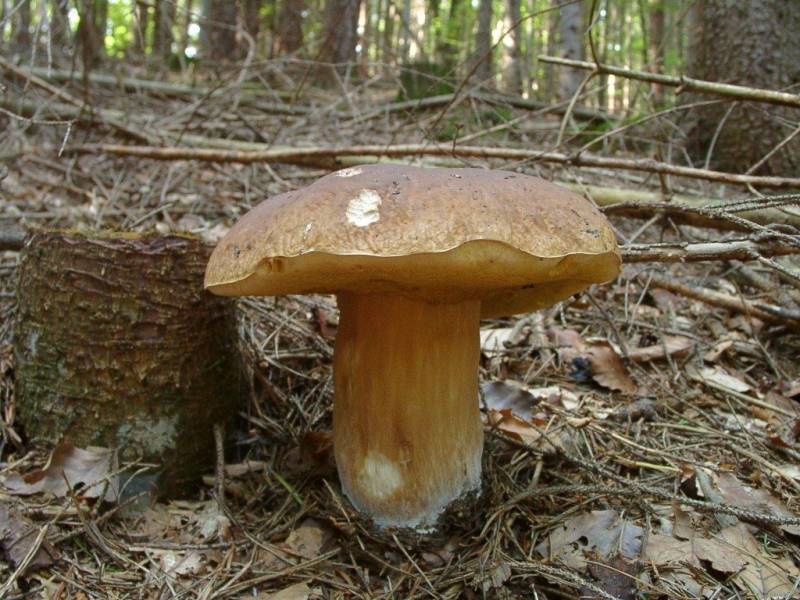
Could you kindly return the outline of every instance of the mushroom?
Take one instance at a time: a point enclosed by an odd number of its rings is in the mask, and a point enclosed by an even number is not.
[[[618,274],[620,262],[615,236],[604,216],[585,198],[538,178],[502,171],[375,165],[347,168],[324,177],[307,187],[268,199],[247,213],[216,246],[206,270],[205,286],[223,296],[335,293],[341,314],[334,353],[334,452],[343,491],[356,508],[370,516],[378,526],[431,527],[450,502],[480,487],[483,434],[478,402],[479,320],[548,307],[594,283],[610,281]]]

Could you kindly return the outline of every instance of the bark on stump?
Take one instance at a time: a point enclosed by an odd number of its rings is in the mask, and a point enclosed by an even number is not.
[[[119,448],[121,460],[140,459],[161,465],[155,477],[156,493],[177,497],[189,493],[202,474],[214,468],[212,424],[234,414],[242,396],[233,303],[206,293],[201,285],[209,250],[200,240],[188,237],[112,233],[87,236],[70,232],[51,231],[34,234],[27,242],[21,254],[15,334],[16,398],[19,417],[29,438],[55,443],[64,436],[77,445],[96,445]]]

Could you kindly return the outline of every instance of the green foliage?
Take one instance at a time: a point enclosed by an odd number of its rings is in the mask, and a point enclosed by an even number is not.
[[[444,65],[426,61],[418,61],[409,64],[404,67],[400,75],[401,88],[398,92],[398,100],[418,99],[450,93],[454,91],[453,81],[449,77],[449,69]]]
[[[127,49],[133,42],[133,34],[135,25],[133,21],[133,6],[134,2],[131,0],[109,0],[108,5],[108,14],[106,26],[105,45],[106,50],[109,57],[120,58],[124,58]]]

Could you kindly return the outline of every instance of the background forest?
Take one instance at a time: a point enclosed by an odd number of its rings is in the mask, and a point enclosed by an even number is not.
[[[410,598],[797,599],[800,591],[800,0],[0,0],[0,598],[251,598],[279,600]],[[377,529],[344,497],[332,451],[333,357],[340,317],[334,295],[220,298],[202,290],[210,251],[242,216],[265,199],[301,189],[332,172],[370,163],[509,171],[537,176],[574,191],[608,217],[623,261],[619,277],[538,312],[480,322],[480,407],[485,439],[481,495],[447,511],[436,531]],[[431,422],[447,436],[453,424]]]

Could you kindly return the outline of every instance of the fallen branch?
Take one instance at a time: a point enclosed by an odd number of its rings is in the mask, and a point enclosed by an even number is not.
[[[575,60],[543,55],[537,57],[542,62],[586,70],[595,71],[600,74],[610,74],[621,77],[652,83],[680,88],[679,92],[685,90],[701,93],[733,98],[788,106],[800,108],[800,95],[760,88],[755,88],[696,79],[684,76],[678,77],[643,71],[633,70],[606,64]]]
[[[793,254],[800,254],[800,247],[761,243],[753,240],[745,239],[720,242],[684,243],[645,244],[631,244],[620,247],[624,263],[661,262],[665,263],[711,261],[720,260],[758,260],[758,256],[775,256]]]
[[[72,146],[66,151],[84,153],[102,153],[160,160],[193,160],[242,163],[273,162],[313,164],[322,168],[334,168],[343,164],[339,161],[343,157],[357,157],[367,163],[371,157],[442,156],[556,163],[582,167],[599,167],[658,173],[739,185],[748,185],[769,188],[800,188],[800,178],[745,175],[680,166],[648,159],[632,159],[596,156],[587,154],[570,155],[561,153],[515,148],[502,148],[471,146],[455,147],[429,144],[371,145],[340,147],[318,147],[275,149],[256,151],[225,150],[213,148],[195,148],[115,145],[109,144]]]
[[[722,201],[718,198],[706,198],[690,196],[673,196],[666,203],[662,194],[643,190],[631,190],[567,183],[560,184],[579,193],[586,193],[605,213],[634,218],[650,218],[656,213],[660,213],[677,223],[728,230],[744,230],[737,223],[699,212],[698,209],[716,208],[724,204],[732,207],[738,200]],[[791,210],[781,207],[770,206],[771,197],[766,197],[752,203],[752,210],[736,211],[739,217],[764,225],[789,225],[800,229],[800,210]]]
[[[451,93],[417,99],[395,102],[371,110],[359,115],[341,115],[345,117],[352,117],[356,123],[389,113],[410,110],[420,110],[440,107],[451,103],[456,95]],[[464,95],[462,99],[472,99],[489,104],[511,106],[518,109],[533,111],[542,111],[546,113],[565,114],[569,102],[563,102],[556,104],[550,104],[543,102],[525,99],[520,97],[497,94],[473,93]],[[572,112],[578,119],[608,121],[613,119],[608,113],[584,107],[577,107]]]
[[[697,300],[709,305],[719,307],[731,311],[747,314],[769,323],[786,326],[795,330],[800,329],[800,316],[797,312],[773,305],[757,302],[748,302],[743,299],[719,292],[702,288],[693,287],[673,279],[660,276],[646,271],[638,277],[645,282],[649,280],[651,287],[656,287]]]

